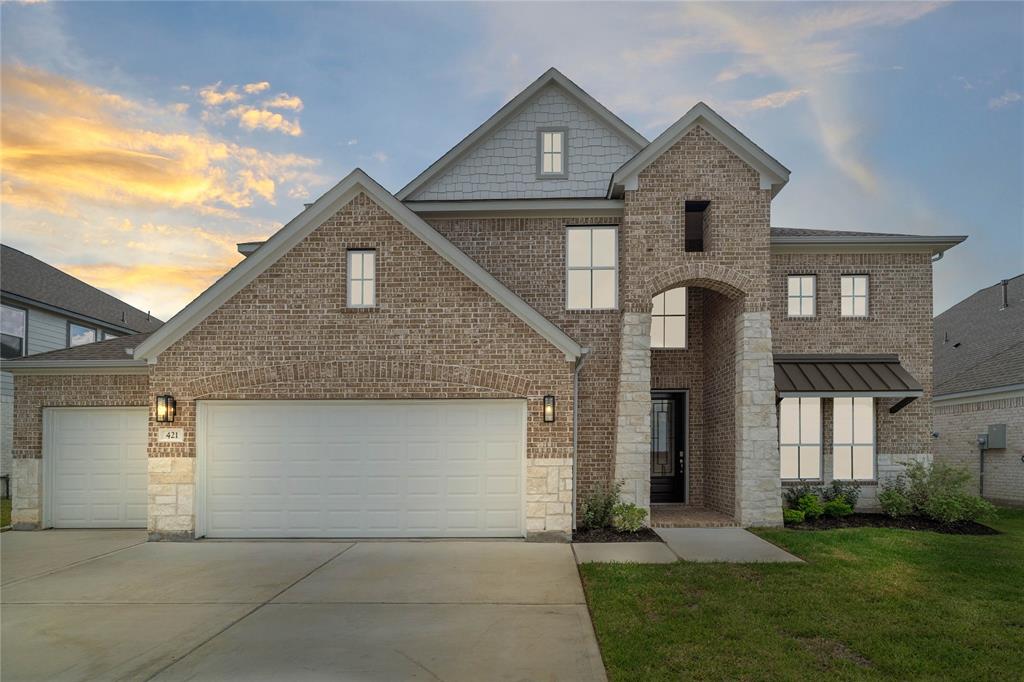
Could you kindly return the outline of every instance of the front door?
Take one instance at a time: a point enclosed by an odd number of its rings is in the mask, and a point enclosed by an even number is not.
[[[686,393],[652,393],[651,410],[651,503],[686,502],[686,435],[685,431]]]

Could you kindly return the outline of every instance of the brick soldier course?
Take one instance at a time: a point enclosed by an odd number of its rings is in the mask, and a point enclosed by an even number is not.
[[[650,509],[651,391],[687,390],[688,504],[725,515],[744,526],[782,523],[774,353],[892,353],[922,385],[924,398],[890,416],[895,399],[875,399],[879,476],[910,457],[930,457],[931,255],[957,243],[859,238],[835,246],[835,233],[771,228],[771,201],[788,179],[788,171],[702,104],[650,144],[553,69],[394,197],[358,171],[338,185],[353,188],[337,206],[330,191],[263,248],[296,238],[262,269],[230,291],[221,282],[137,348],[122,364],[89,365],[81,348],[47,354],[15,371],[15,525],[36,528],[42,523],[42,409],[60,405],[149,406],[149,532],[153,541],[194,538],[197,512],[197,400],[516,399],[525,401],[527,418],[522,510],[527,538],[567,540],[576,507],[588,495],[620,480],[624,499]],[[611,310],[566,309],[567,228],[586,225],[617,227],[617,306]],[[663,291],[688,287],[686,349],[650,349],[652,298]],[[347,307],[347,250],[375,249],[378,305],[372,308]],[[838,309],[839,276],[846,273],[870,274],[873,299],[868,319],[841,320]],[[538,129],[567,129],[566,176],[549,180],[535,174]],[[787,274],[818,274],[818,316],[794,321],[785,316]],[[174,395],[184,443],[157,443],[156,396]],[[684,244],[685,201],[707,201],[703,251],[687,251]],[[555,396],[555,420],[543,420],[543,396]],[[443,243],[424,236],[417,220],[429,226]],[[824,400],[823,427],[830,427],[831,401]],[[826,479],[831,469],[828,436],[824,437]],[[331,206],[313,225],[305,222]]]

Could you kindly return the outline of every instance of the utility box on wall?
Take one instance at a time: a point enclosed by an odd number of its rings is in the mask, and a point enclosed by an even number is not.
[[[987,437],[988,435],[987,449],[1004,449],[1007,447],[1006,440],[1006,424],[992,424],[988,426]]]

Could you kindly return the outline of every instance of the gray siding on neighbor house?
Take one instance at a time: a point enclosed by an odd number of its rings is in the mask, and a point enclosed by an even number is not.
[[[412,200],[466,200],[605,196],[611,174],[636,153],[637,148],[606,125],[586,107],[559,86],[552,84],[543,89],[508,121],[467,152],[434,180],[407,199]],[[563,127],[568,129],[567,176],[563,179],[537,179],[537,132],[539,128]]]
[[[65,348],[67,340],[67,326],[68,318],[46,311],[35,308],[28,308],[28,332],[27,349],[29,355]]]

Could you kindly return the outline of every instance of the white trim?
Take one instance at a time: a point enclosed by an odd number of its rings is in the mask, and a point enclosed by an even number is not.
[[[196,457],[194,477],[195,488],[194,505],[195,518],[193,533],[195,540],[207,535],[206,496],[207,492],[206,477],[206,466],[207,462],[206,449],[206,406],[207,400],[196,400],[195,442],[196,446]]]
[[[638,150],[649,144],[645,138],[558,71],[552,67],[530,85],[502,107],[487,120],[411,181],[395,195],[400,200],[408,199],[452,164],[491,132],[514,115],[543,88],[552,83],[559,86],[583,105]]]
[[[356,169],[270,238],[261,248],[242,261],[161,327],[136,348],[135,357],[155,364],[157,356],[198,324],[232,296],[243,288],[330,217],[360,193],[364,193],[422,240],[437,253],[565,354],[567,361],[579,358],[582,348],[561,330],[487,272],[360,169]]]
[[[1024,396],[1024,384],[1013,384],[997,387],[962,391],[933,396],[933,402],[947,404],[955,404],[990,401]]]
[[[613,174],[608,191],[608,198],[618,198],[624,189],[637,190],[639,174],[698,124],[732,151],[760,174],[760,189],[771,189],[773,198],[789,180],[790,171],[753,142],[703,102],[699,102],[683,116]]]
[[[893,235],[866,236],[862,235],[840,236],[775,236],[770,238],[770,252],[775,253],[907,253],[926,252],[935,255],[941,254],[965,240],[966,236],[941,237],[937,236]]]
[[[582,198],[580,199],[531,199],[471,200],[405,201],[404,204],[414,212],[432,217],[467,216],[512,215],[516,216],[527,215],[539,217],[578,216],[619,217],[624,216],[624,201],[604,198]]]

